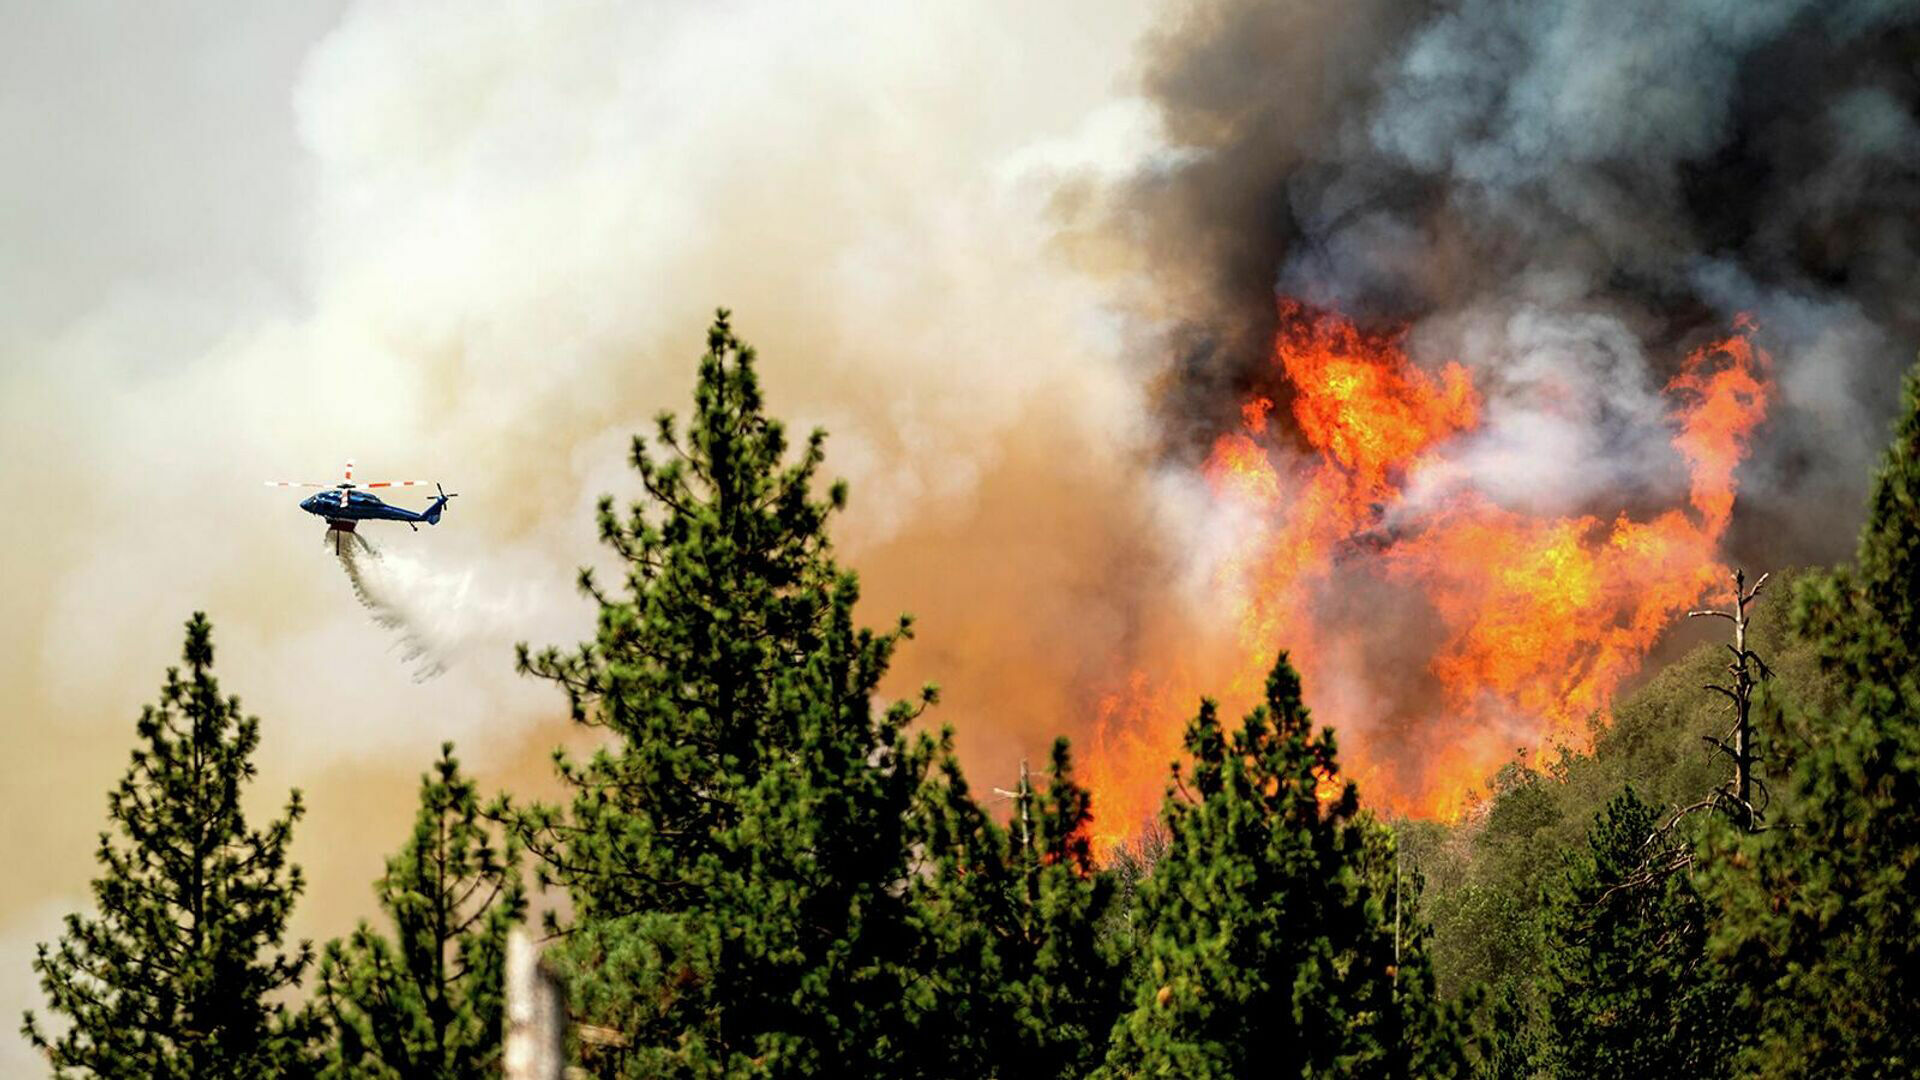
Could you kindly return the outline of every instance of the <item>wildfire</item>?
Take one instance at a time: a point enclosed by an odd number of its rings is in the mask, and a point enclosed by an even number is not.
[[[1203,472],[1212,498],[1236,523],[1210,582],[1217,609],[1233,628],[1230,663],[1214,687],[1232,704],[1256,701],[1275,652],[1285,647],[1303,673],[1317,717],[1341,732],[1343,760],[1370,803],[1401,813],[1452,818],[1485,778],[1522,748],[1536,755],[1552,745],[1579,745],[1669,622],[1725,575],[1716,558],[1735,495],[1735,470],[1767,408],[1769,358],[1751,343],[1752,324],[1742,316],[1730,337],[1695,351],[1665,388],[1673,447],[1688,473],[1689,504],[1643,517],[1545,516],[1505,507],[1454,476],[1445,450],[1481,425],[1482,401],[1466,368],[1451,362],[1432,374],[1410,361],[1400,336],[1365,334],[1349,321],[1283,300],[1273,359],[1291,387],[1295,441],[1272,429],[1273,400],[1256,395],[1244,403],[1241,428],[1218,437]],[[1178,671],[1156,682],[1139,673],[1100,702],[1087,765],[1107,847],[1154,815],[1185,723],[1205,683]],[[1363,663],[1383,598],[1386,608],[1419,610],[1427,620],[1410,676],[1424,691],[1384,703]]]

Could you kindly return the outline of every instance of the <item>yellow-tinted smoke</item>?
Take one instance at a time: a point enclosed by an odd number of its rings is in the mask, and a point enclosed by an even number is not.
[[[124,767],[139,706],[154,697],[189,611],[210,612],[223,685],[264,721],[256,814],[303,786],[311,806],[295,849],[312,882],[295,929],[325,937],[367,912],[381,858],[403,837],[418,775],[444,738],[492,785],[544,791],[547,750],[568,736],[558,695],[511,673],[512,641],[571,643],[592,629],[571,575],[596,555],[590,509],[600,493],[633,494],[624,444],[661,409],[684,409],[707,318],[721,304],[761,352],[771,408],[798,429],[829,428],[829,471],[853,483],[838,544],[866,579],[870,622],[913,610],[922,634],[903,656],[899,684],[940,680],[969,758],[995,776],[1043,749],[1101,677],[1089,660],[1138,636],[1166,574],[1145,484],[1144,375],[1103,287],[1077,275],[1050,245],[1061,184],[1131,167],[1152,144],[1151,112],[1124,95],[1139,4],[1055,4],[470,5],[196,16],[37,14],[0,60],[54,119],[6,129],[44,145],[4,182],[0,204],[41,209],[0,263],[17,303],[0,309],[0,540],[8,551],[0,594],[0,772],[8,872],[0,882],[0,1005],[37,1005],[23,953],[54,913],[83,903],[108,785]],[[384,552],[436,576],[416,593],[447,674],[418,685],[391,634],[368,621],[310,517],[262,479],[329,479],[350,454],[365,476],[426,476],[462,493],[438,527],[367,526]]]

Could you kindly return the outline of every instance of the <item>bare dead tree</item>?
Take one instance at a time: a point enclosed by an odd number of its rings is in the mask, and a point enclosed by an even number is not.
[[[1734,775],[1708,799],[1708,803],[1726,812],[1745,832],[1763,832],[1767,793],[1764,782],[1753,774],[1757,758],[1753,747],[1752,710],[1754,690],[1773,674],[1761,658],[1748,647],[1749,609],[1761,592],[1769,576],[1763,573],[1750,589],[1746,587],[1744,571],[1733,572],[1734,602],[1730,608],[1689,611],[1688,617],[1720,617],[1733,623],[1732,661],[1728,666],[1731,685],[1707,684],[1704,688],[1725,697],[1734,716],[1733,727],[1725,737],[1701,736],[1715,752],[1727,755],[1733,761]],[[1763,801],[1755,805],[1756,786]]]
[[[995,795],[1017,802],[1021,824],[1021,839],[1023,848],[1030,848],[1030,806],[1032,799],[1032,791],[1028,761],[1024,757],[1021,761],[1019,785],[1017,790],[1011,791],[997,787],[992,789]]]
[[[1712,754],[1724,754],[1733,762],[1733,775],[1704,799],[1681,808],[1646,838],[1639,866],[1599,897],[1596,906],[1621,893],[1639,893],[1671,874],[1691,866],[1696,855],[1693,845],[1672,840],[1672,833],[1684,819],[1698,812],[1718,810],[1728,815],[1742,830],[1753,833],[1767,830],[1764,813],[1771,800],[1764,781],[1754,773],[1757,760],[1752,722],[1754,691],[1774,673],[1747,644],[1751,608],[1771,575],[1764,573],[1748,588],[1743,570],[1735,570],[1733,575],[1733,604],[1727,609],[1690,610],[1687,617],[1720,617],[1733,623],[1733,641],[1727,646],[1734,659],[1727,665],[1730,685],[1708,684],[1703,688],[1724,697],[1733,716],[1733,726],[1724,736],[1702,735]]]

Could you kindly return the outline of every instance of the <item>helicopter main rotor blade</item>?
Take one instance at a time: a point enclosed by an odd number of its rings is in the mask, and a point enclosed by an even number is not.
[[[367,488],[402,487],[417,486],[432,486],[435,482],[420,480],[404,480],[398,481],[365,482],[359,486]]]
[[[268,481],[264,485],[272,487],[294,487],[317,488],[326,488],[334,486],[329,484],[306,482]]]

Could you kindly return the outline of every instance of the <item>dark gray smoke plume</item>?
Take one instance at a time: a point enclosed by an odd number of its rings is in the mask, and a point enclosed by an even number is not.
[[[1487,395],[1486,429],[1459,456],[1482,490],[1504,501],[1550,510],[1614,508],[1671,491],[1658,391],[1686,349],[1725,332],[1735,312],[1751,312],[1776,363],[1779,397],[1744,474],[1730,557],[1774,564],[1843,555],[1899,381],[1920,337],[1920,13],[1912,3],[1785,0],[1481,0],[1415,5],[1366,1],[1346,4],[1240,2],[1196,7],[1149,44],[1149,83],[1176,153],[1128,182],[1117,223],[1152,276],[1155,313],[1172,335],[1178,364],[1161,403],[1176,457],[1192,458],[1231,423],[1248,389],[1285,396],[1268,363],[1276,291],[1379,325],[1408,326],[1415,359],[1466,362]]]

